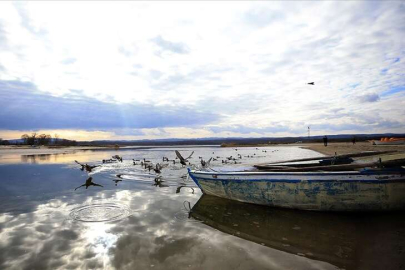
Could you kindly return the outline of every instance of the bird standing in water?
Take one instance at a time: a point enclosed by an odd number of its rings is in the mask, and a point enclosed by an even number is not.
[[[156,172],[154,173],[160,174],[162,169],[163,169],[163,168],[168,166],[168,164],[160,165],[162,164],[157,163],[155,167],[155,168],[152,169]]]

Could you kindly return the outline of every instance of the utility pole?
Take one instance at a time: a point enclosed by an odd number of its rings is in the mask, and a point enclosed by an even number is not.
[[[310,126],[308,126],[308,141],[310,138]]]

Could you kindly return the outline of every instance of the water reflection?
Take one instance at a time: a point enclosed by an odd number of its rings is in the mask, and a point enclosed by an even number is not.
[[[76,190],[82,187],[85,187],[86,189],[90,186],[95,186],[104,187],[101,185],[93,182],[93,178],[91,177],[89,177],[84,184],[77,187],[74,189]]]
[[[163,183],[164,181],[162,177],[160,176],[157,177],[155,177],[153,186],[156,186],[160,188],[164,187],[168,187],[170,186]]]
[[[194,188],[189,186],[183,185],[181,185],[176,188],[176,193],[180,193],[181,189],[184,188],[190,188],[192,190],[192,194],[194,194]]]
[[[220,231],[275,249],[317,260],[324,261],[345,269],[401,269],[405,264],[404,248],[405,220],[403,213],[375,214],[356,214],[326,213],[286,210],[236,202],[207,195],[203,195],[190,211],[190,216]],[[381,260],[382,253],[386,257]]]
[[[77,151],[73,151],[58,153],[36,154],[11,154],[0,157],[0,163],[18,163],[23,162],[21,163],[44,164],[48,164],[50,163],[59,164],[72,162],[79,157],[83,162],[91,161],[94,153],[90,153],[90,156],[88,151],[83,150],[78,152]],[[107,154],[101,152],[97,154],[102,154],[102,157],[106,156]]]
[[[116,187],[120,181],[121,182],[124,181],[120,179],[114,179],[112,180],[115,184]]]
[[[108,202],[110,203],[95,203],[88,205],[81,206],[73,209],[72,210],[69,215],[72,219],[76,221],[87,222],[107,222],[116,221],[127,217],[131,214],[131,210],[127,206],[116,203]]]
[[[38,155],[21,155],[21,161],[25,163],[34,163],[47,161],[49,162],[51,160],[52,154],[40,154]]]
[[[201,192],[192,181],[187,180],[186,169],[172,162],[176,156],[173,149],[158,149],[92,151],[71,153],[59,155],[55,163],[55,155],[42,161],[36,157],[33,164],[30,159],[11,159],[6,155],[0,156],[0,269],[180,269],[335,269],[340,261],[315,256],[317,248],[313,247],[305,256],[295,255],[305,252],[297,248],[294,253],[276,246],[269,248],[264,231],[259,236],[264,239],[261,243],[239,236],[252,233],[241,229],[250,226],[259,230],[270,218],[281,219],[277,214],[255,208],[247,211],[258,219],[243,222],[237,219],[226,223],[226,227],[236,228],[234,235],[223,229],[216,230],[214,226],[188,217],[191,207],[196,215],[206,199],[199,200]],[[271,150],[265,158],[260,149],[248,148],[238,150],[245,165],[289,158],[298,154],[303,157],[318,156],[314,152],[292,148],[280,148],[281,156],[275,156]],[[189,162],[200,164],[199,156],[208,161],[215,151],[216,160],[212,159],[211,164],[226,169],[235,165],[222,165],[221,159],[235,155],[236,150],[215,148],[187,148],[179,151],[186,156],[195,151]],[[391,231],[398,232],[399,236],[404,235],[394,221],[384,242],[385,248],[378,249],[384,254],[389,251],[398,251],[405,240],[395,239]],[[313,224],[310,212],[308,218],[296,214],[289,218],[297,221],[294,232],[305,232],[309,238],[314,237],[303,223]],[[376,245],[366,241],[369,231],[364,233],[358,244],[351,243],[359,254],[359,246],[366,246],[361,252],[375,253],[369,250]],[[147,160],[154,163],[170,164],[159,173],[139,165]],[[102,165],[89,172],[81,171],[74,160],[84,164]],[[109,159],[114,154],[123,158],[122,162],[102,163],[102,159]],[[75,187],[85,187],[84,179],[103,187],[88,185],[88,189],[73,191]],[[230,208],[222,213],[223,221],[233,217],[227,213],[239,213]],[[339,235],[337,226],[330,229],[329,236]],[[333,252],[334,242],[330,241],[331,247],[325,247],[328,253]],[[284,243],[293,246],[295,238],[288,236],[290,242]],[[389,253],[386,258],[398,261]],[[365,254],[354,258],[369,258]],[[350,265],[350,256],[344,263]],[[317,230],[323,231],[315,225],[310,225]],[[357,232],[363,227],[355,226]],[[292,231],[286,229],[286,235]],[[346,250],[343,254],[352,254]],[[268,227],[274,231],[278,228]]]

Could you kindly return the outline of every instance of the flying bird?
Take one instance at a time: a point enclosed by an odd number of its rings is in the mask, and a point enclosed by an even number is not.
[[[316,83],[312,82],[310,82],[306,84],[310,85],[314,85]]]
[[[82,166],[81,169],[81,170],[85,170],[84,169],[88,172],[90,172],[95,168],[101,166],[99,165],[93,165],[83,164],[79,163],[76,159],[75,162],[81,166]]]
[[[209,166],[212,159],[212,157],[207,161],[206,161],[202,159],[201,158],[201,163],[202,167],[208,167]]]
[[[189,158],[191,158],[194,153],[194,151],[191,153],[189,157],[185,158],[181,155],[179,151],[175,150],[176,155],[179,159],[181,164],[185,166],[187,166],[187,165],[186,161],[187,162]]]

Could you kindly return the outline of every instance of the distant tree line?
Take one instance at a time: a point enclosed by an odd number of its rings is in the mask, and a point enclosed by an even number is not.
[[[28,145],[54,145],[69,146],[73,146],[77,145],[77,142],[73,140],[62,139],[61,140],[57,134],[54,135],[54,139],[50,134],[38,134],[34,132],[31,135],[25,134],[22,135],[21,138],[23,140],[23,144]]]
[[[0,140],[0,145],[9,145],[10,144],[8,140],[3,140],[1,137]]]
[[[288,144],[300,142],[303,143],[323,143],[323,135],[315,135],[317,136],[277,137],[247,138],[219,138],[197,139],[191,139],[153,140],[116,141],[114,140],[88,141],[83,141],[79,142],[80,145],[93,146],[105,146],[109,145],[128,146],[148,146],[185,145],[222,145],[226,146],[231,145],[249,145],[254,146],[260,144],[266,145],[279,144]],[[329,142],[352,142],[353,137],[355,137],[356,142],[365,142],[371,140],[380,140],[381,137],[394,137],[400,138],[405,137],[403,133],[398,134],[390,133],[382,133],[380,134],[352,134],[332,135],[326,134]]]
[[[22,141],[23,139],[23,144],[30,145],[47,145],[50,143],[52,138],[51,135],[43,134],[38,135],[37,133],[32,133],[31,136],[27,134],[23,134],[21,137]]]

